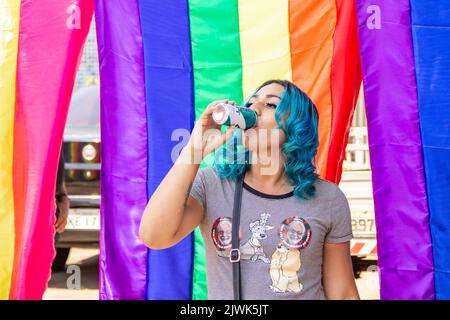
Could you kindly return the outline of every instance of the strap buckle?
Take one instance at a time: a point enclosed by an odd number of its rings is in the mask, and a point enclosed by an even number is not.
[[[235,248],[230,251],[229,259],[231,263],[235,263],[240,261],[241,257],[241,253],[239,249]]]

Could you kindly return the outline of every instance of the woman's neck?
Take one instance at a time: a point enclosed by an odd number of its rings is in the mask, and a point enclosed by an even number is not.
[[[245,176],[244,182],[253,188],[264,193],[271,194],[284,194],[292,191],[294,187],[290,184],[289,180],[285,174],[283,157],[280,149],[279,152],[267,153],[268,152],[256,154],[252,151],[252,162],[250,167]]]

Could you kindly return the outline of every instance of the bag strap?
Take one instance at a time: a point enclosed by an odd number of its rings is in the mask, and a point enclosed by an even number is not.
[[[245,173],[238,176],[236,183],[234,198],[233,214],[232,223],[232,249],[230,253],[229,259],[232,264],[233,276],[233,282],[234,300],[241,300],[241,280],[240,259],[240,255],[241,255],[239,247],[240,246],[239,239],[239,233],[240,217],[243,185],[244,177]]]

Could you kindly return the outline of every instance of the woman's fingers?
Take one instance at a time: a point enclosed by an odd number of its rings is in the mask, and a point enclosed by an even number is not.
[[[210,103],[207,107],[207,108],[213,106],[214,106],[221,103],[229,103],[229,99],[224,99],[220,100],[216,100]]]
[[[229,100],[227,99],[223,100],[221,100],[215,101],[208,105],[203,114],[207,116],[209,116],[211,114],[216,110],[218,105],[222,103],[228,103]]]
[[[223,100],[218,100],[213,102],[209,104],[202,114],[200,123],[203,127],[203,130],[208,129],[220,129],[221,125],[217,124],[212,118],[212,113],[218,109],[218,105],[222,103],[229,103],[229,99],[225,99]]]
[[[224,99],[222,100],[217,100],[210,103],[204,111],[201,117],[194,127],[191,138],[191,145],[197,150],[202,149],[205,155],[217,149],[226,142],[229,138],[233,136],[234,127],[229,127],[225,132],[221,132],[220,128],[223,127],[212,120],[211,114],[217,109],[217,105],[221,103],[227,103],[235,105],[237,104],[233,101],[228,100],[230,99]]]

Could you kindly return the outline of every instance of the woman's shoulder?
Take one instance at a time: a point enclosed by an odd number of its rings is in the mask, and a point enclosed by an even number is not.
[[[203,167],[198,170],[197,176],[202,182],[204,186],[205,190],[208,194],[217,195],[232,190],[234,185],[231,179],[227,177],[221,177],[217,171],[214,167]]]
[[[325,197],[329,198],[334,199],[337,197],[345,196],[343,192],[338,185],[332,182],[325,180],[321,178],[317,178],[315,182],[314,181],[314,185],[316,189],[316,195],[321,198]]]
[[[218,178],[218,175],[216,169],[213,167],[203,167],[198,170],[198,174],[204,177],[204,179],[214,179]]]
[[[208,185],[214,185],[220,183],[226,183],[225,179],[221,179],[217,171],[214,167],[204,167],[199,169],[197,174],[199,175],[204,182]]]

